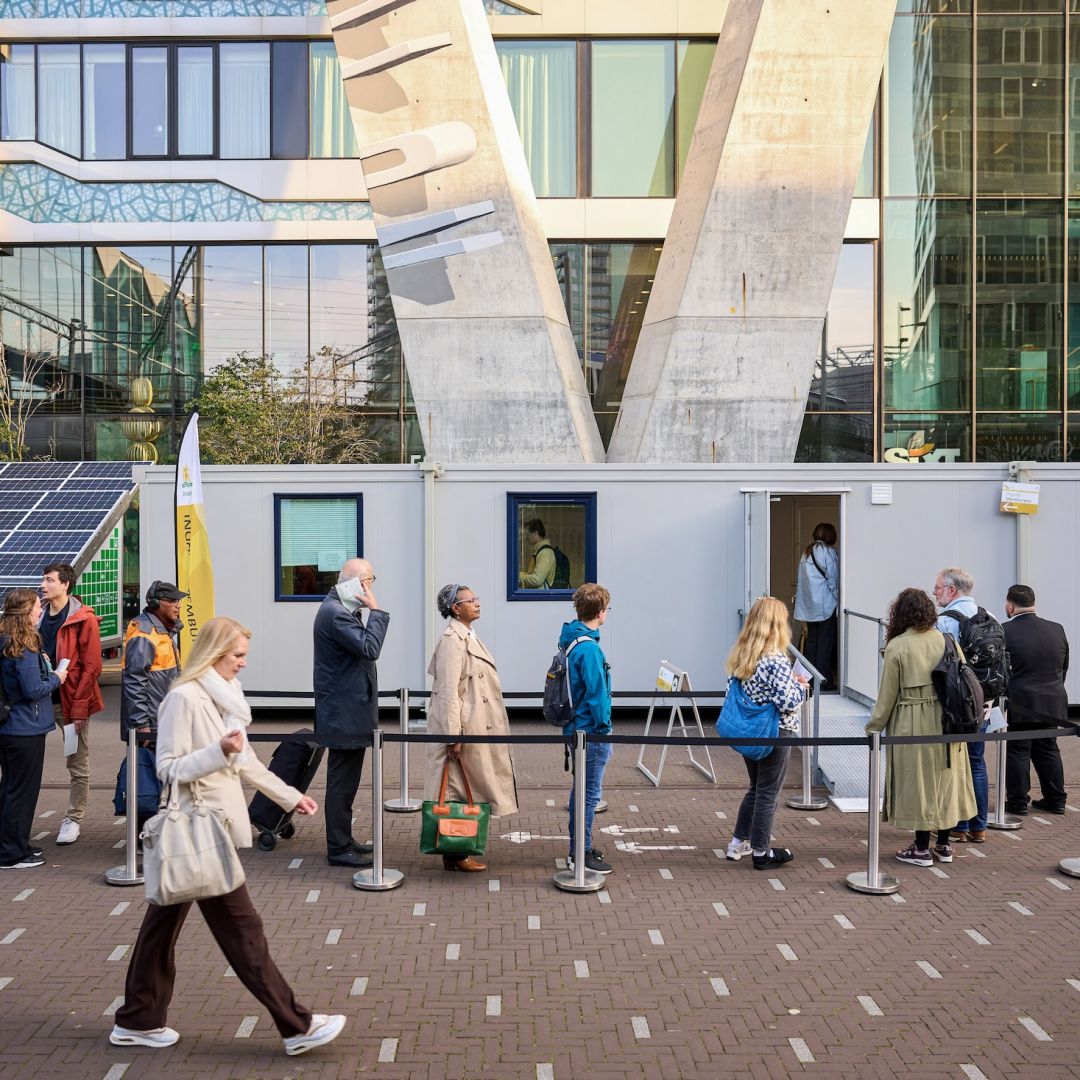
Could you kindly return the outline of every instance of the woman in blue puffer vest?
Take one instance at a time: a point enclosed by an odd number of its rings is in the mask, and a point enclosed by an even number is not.
[[[45,861],[40,849],[31,849],[30,834],[41,784],[46,736],[55,727],[51,693],[58,689],[66,677],[66,670],[54,674],[41,650],[41,641],[37,628],[41,615],[41,603],[36,591],[26,588],[16,588],[7,593],[0,619],[0,678],[10,714],[0,725],[0,869],[27,869],[43,865]],[[0,721],[7,710],[0,708]]]

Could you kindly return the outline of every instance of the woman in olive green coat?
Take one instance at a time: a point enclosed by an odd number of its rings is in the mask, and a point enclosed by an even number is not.
[[[910,744],[889,746],[886,755],[885,805],[883,819],[901,829],[915,830],[915,842],[895,856],[899,861],[925,867],[932,866],[935,858],[942,862],[952,862],[949,835],[953,822],[967,819],[976,809],[968,756],[961,744]],[[943,655],[945,637],[934,628],[936,612],[933,602],[921,589],[907,589],[900,593],[890,609],[882,674],[877,700],[866,729],[867,733],[884,731],[891,736],[941,735],[941,708],[931,682],[931,672]],[[937,844],[930,850],[930,832],[937,832]]]

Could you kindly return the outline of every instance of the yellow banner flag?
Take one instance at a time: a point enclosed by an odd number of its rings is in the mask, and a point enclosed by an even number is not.
[[[204,515],[197,413],[192,413],[183,433],[177,464],[175,501],[176,505],[176,539],[177,583],[180,590],[189,594],[180,601],[179,640],[182,661],[188,657],[200,628],[215,615],[213,574],[208,535]]]

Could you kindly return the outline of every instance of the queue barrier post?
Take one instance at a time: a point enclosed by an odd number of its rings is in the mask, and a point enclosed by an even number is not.
[[[138,817],[138,769],[137,765],[138,749],[136,728],[131,728],[128,735],[127,766],[126,817],[126,859],[124,865],[108,869],[105,873],[105,882],[114,886],[130,886],[141,885],[144,879],[137,862],[138,836],[139,832]]]
[[[869,759],[868,808],[868,855],[867,870],[846,875],[846,884],[854,891],[874,895],[894,894],[899,888],[900,884],[897,878],[882,873],[879,864],[879,840],[881,785],[881,732],[872,732]]]
[[[421,810],[423,802],[410,798],[409,787],[409,755],[408,742],[403,740],[400,744],[400,791],[399,798],[385,801],[384,807],[387,811],[397,813],[413,813]],[[399,713],[400,733],[408,736],[409,710],[409,689],[402,688],[398,691],[399,697]]]
[[[1021,819],[1015,815],[1007,814],[1005,809],[1006,797],[1006,740],[1002,739],[997,741],[997,759],[995,812],[988,820],[987,824],[990,829],[1002,831],[1011,831],[1020,829],[1022,825]]]
[[[807,744],[802,746],[802,792],[801,797],[786,800],[786,807],[803,811],[817,811],[825,809],[828,805],[828,800],[814,797],[812,790],[813,769],[812,750],[811,745]],[[810,726],[810,699],[804,699],[800,712],[800,736],[805,739],[812,737]]]
[[[383,733],[377,728],[373,733],[372,752],[372,818],[373,840],[373,864],[370,869],[360,870],[353,876],[352,883],[358,889],[366,891],[386,891],[400,886],[404,880],[404,874],[398,870],[385,868],[383,864],[383,793],[382,770]]]
[[[1071,877],[1080,877],[1080,858],[1067,858],[1060,861],[1058,867],[1061,872]]]
[[[585,864],[585,796],[586,764],[586,734],[578,730],[575,734],[574,759],[574,832],[575,864],[573,870],[559,871],[554,877],[555,886],[564,891],[577,893],[596,892],[605,886],[605,876],[597,872],[587,870]]]

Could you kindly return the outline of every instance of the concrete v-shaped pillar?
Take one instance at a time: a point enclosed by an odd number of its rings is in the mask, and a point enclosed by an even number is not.
[[[428,457],[445,462],[525,463],[603,461],[604,452],[536,204],[533,186],[486,18],[480,0],[331,0],[328,8],[400,336]]]
[[[607,458],[614,462],[791,462],[794,454],[894,13],[896,0],[728,0],[723,26]]]

